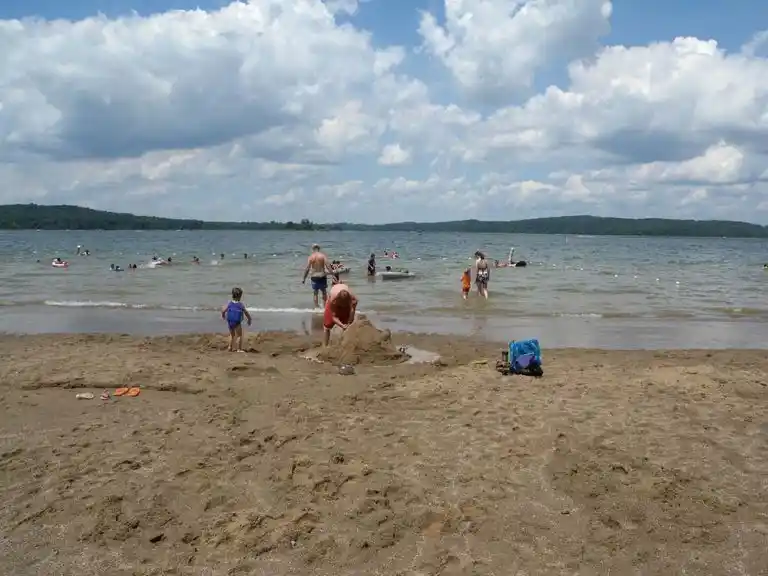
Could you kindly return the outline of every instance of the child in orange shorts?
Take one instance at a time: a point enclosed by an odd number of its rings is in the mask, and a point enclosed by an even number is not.
[[[471,289],[471,269],[467,268],[464,272],[461,277],[462,287],[462,297],[466,300]]]

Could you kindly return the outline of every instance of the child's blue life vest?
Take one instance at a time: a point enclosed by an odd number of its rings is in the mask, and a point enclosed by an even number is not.
[[[242,323],[244,305],[240,302],[231,301],[227,306],[226,313],[226,319],[229,325],[236,325]]]

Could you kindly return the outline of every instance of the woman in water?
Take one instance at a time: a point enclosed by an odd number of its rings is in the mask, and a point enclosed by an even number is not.
[[[488,299],[488,285],[490,277],[490,268],[484,254],[478,250],[475,254],[476,260],[475,266],[476,268],[476,276],[475,281],[479,294]]]

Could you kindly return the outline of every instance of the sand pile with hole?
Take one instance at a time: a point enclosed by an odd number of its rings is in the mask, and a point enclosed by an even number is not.
[[[316,358],[336,365],[349,364],[373,364],[377,365],[398,364],[408,359],[408,355],[401,352],[393,344],[391,340],[391,334],[389,330],[378,330],[367,318],[358,318],[342,335],[327,348],[320,351]]]

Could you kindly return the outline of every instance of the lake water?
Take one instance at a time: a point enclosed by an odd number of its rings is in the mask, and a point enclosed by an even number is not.
[[[765,240],[558,236],[534,235],[362,232],[130,231],[0,231],[0,332],[87,332],[166,333],[222,329],[217,313],[236,284],[245,290],[244,300],[256,318],[256,329],[318,330],[319,314],[313,313],[311,289],[300,281],[311,243],[319,242],[330,258],[341,260],[353,269],[346,280],[360,298],[360,309],[380,325],[399,330],[482,335],[494,339],[539,337],[545,345],[638,348],[689,347],[765,347],[768,342],[766,293],[768,244]],[[515,258],[528,261],[528,267],[492,270],[489,301],[474,296],[463,302],[460,293],[460,275],[475,250],[482,249],[492,258],[506,259],[510,246],[516,247]],[[380,268],[387,264],[410,269],[417,277],[403,281],[368,281],[364,266],[370,251],[380,256],[385,249],[396,250],[402,258],[394,262],[378,258]],[[109,265],[147,264],[153,255],[173,258],[173,266],[112,273]],[[50,267],[54,256],[71,262],[68,270]],[[88,258],[74,255],[77,244],[90,249]],[[201,258],[201,266],[191,263],[192,256]]]

